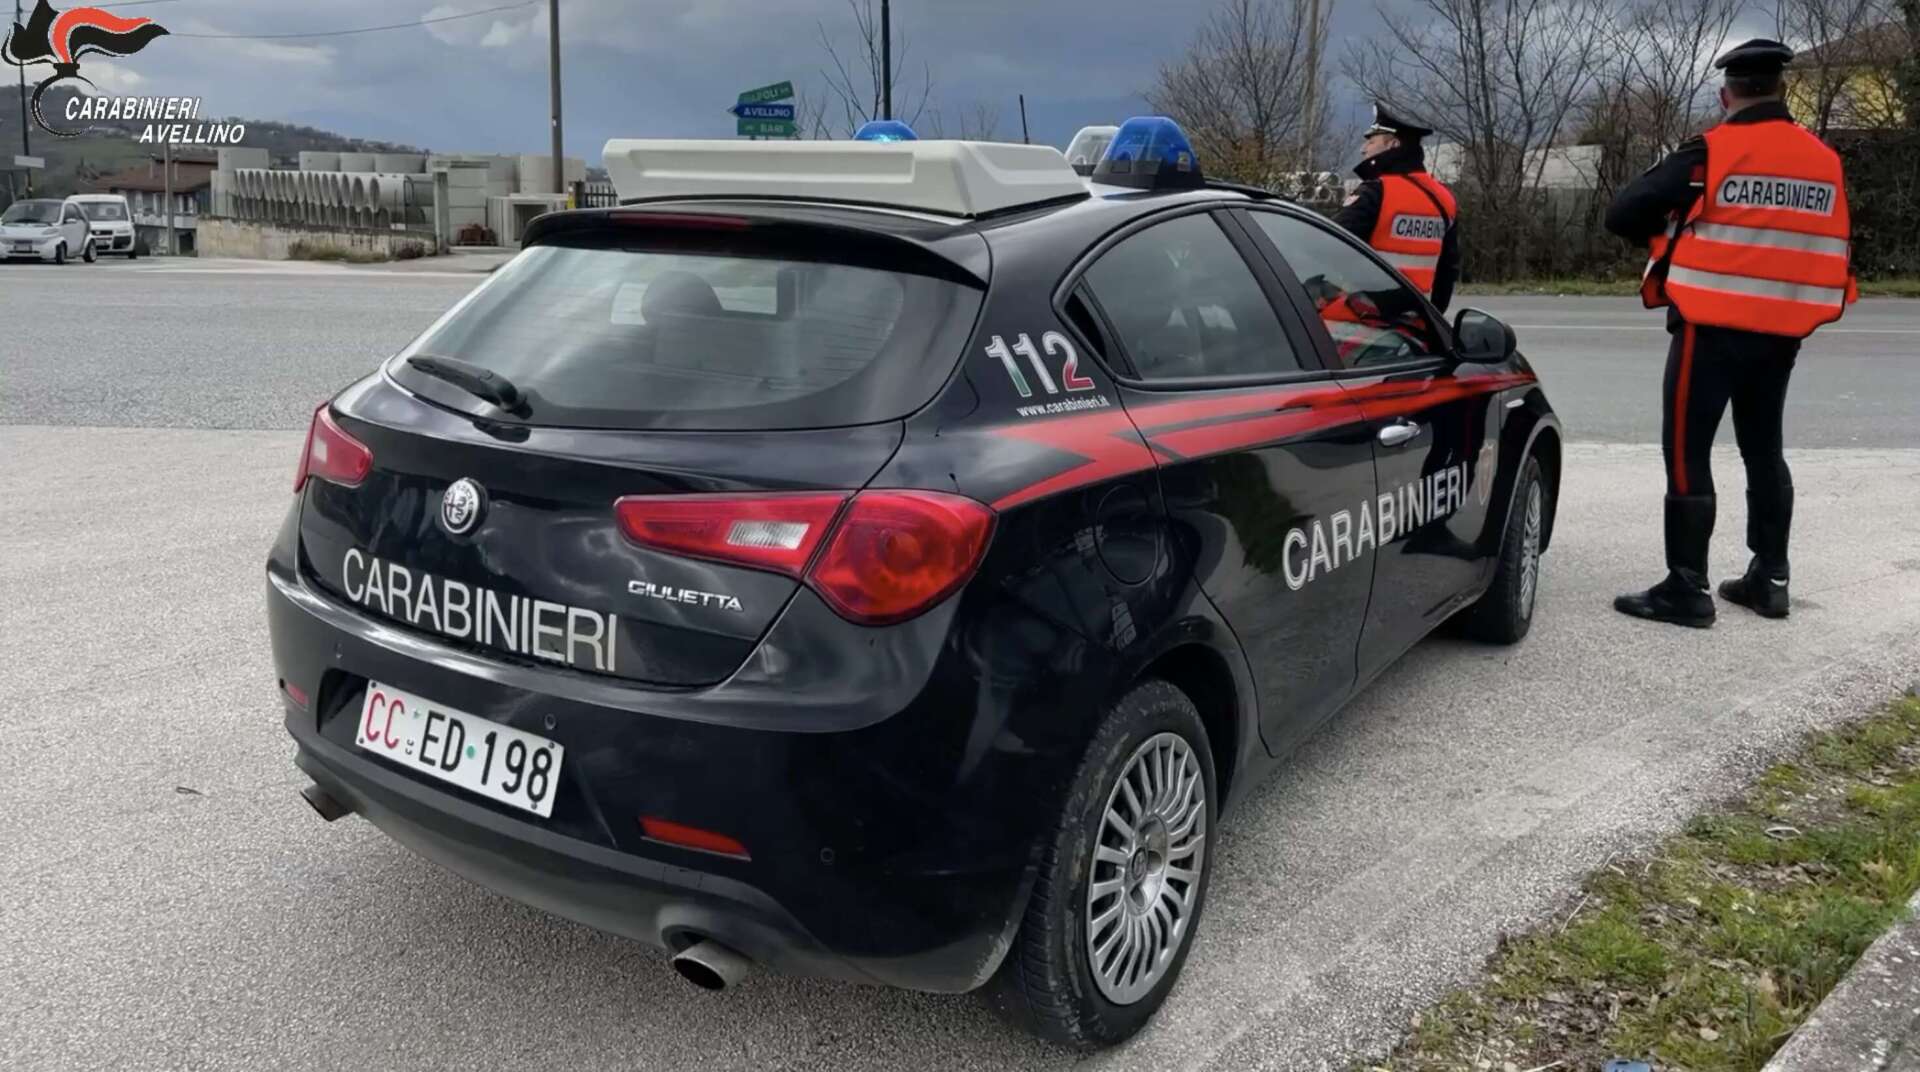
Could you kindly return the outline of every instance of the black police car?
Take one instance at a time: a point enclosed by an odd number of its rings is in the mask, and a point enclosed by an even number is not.
[[[610,142],[606,153],[625,205],[541,216],[519,254],[396,357],[315,412],[289,515],[268,560],[270,628],[288,728],[322,817],[357,813],[417,852],[511,898],[666,949],[693,982],[719,989],[755,967],[941,992],[987,989],[996,1008],[1049,1037],[1085,1046],[1122,1040],[1149,1019],[1175,982],[1204,909],[1219,818],[1294,746],[1409,647],[1449,619],[1499,643],[1528,632],[1561,469],[1560,426],[1507,327],[1469,310],[1451,328],[1367,247],[1310,212],[1259,192],[1205,185],[1176,127],[1131,121],[1089,180],[1050,148],[952,143]]]

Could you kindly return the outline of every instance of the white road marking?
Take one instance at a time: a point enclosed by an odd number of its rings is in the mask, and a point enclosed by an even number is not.
[[[1605,325],[1583,324],[1516,324],[1509,325],[1516,330],[1638,331],[1651,331],[1666,332],[1665,325]],[[1850,334],[1920,335],[1920,329],[1829,328],[1818,329],[1816,334],[1820,336]]]

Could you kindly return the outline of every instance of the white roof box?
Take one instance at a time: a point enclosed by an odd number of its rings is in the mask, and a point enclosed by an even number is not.
[[[725,195],[783,197],[878,204],[970,217],[1013,207],[1087,193],[1087,186],[1058,149],[1048,146],[942,140],[885,142],[613,139],[603,149],[604,162],[620,200]]]

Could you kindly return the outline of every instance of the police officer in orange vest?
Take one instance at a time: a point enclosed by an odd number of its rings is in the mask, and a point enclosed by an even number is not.
[[[1376,101],[1373,122],[1365,134],[1362,160],[1353,170],[1364,181],[1333,218],[1343,227],[1366,241],[1444,312],[1450,303],[1460,266],[1456,231],[1457,207],[1453,193],[1426,171],[1421,139],[1433,131],[1396,116]]]
[[[1749,565],[1743,577],[1722,583],[1720,597],[1771,619],[1788,615],[1788,538],[1795,492],[1782,449],[1782,418],[1788,383],[1803,337],[1840,317],[1855,293],[1850,265],[1850,226],[1842,164],[1833,150],[1793,121],[1783,98],[1783,69],[1795,54],[1778,41],[1755,39],[1733,48],[1714,63],[1725,72],[1724,122],[1684,144],[1620,192],[1605,215],[1608,230],[1651,247],[1641,295],[1649,307],[1667,306],[1670,343],[1663,396],[1663,452],[1666,466],[1665,543],[1668,577],[1649,590],[1616,598],[1615,609],[1632,616],[1694,627],[1712,626],[1717,613],[1708,588],[1708,548],[1717,509],[1709,455],[1719,422],[1729,405],[1747,479]]]

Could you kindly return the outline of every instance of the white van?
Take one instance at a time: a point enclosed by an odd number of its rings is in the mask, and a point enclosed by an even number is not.
[[[130,205],[124,196],[116,194],[78,194],[67,198],[68,203],[75,205],[87,216],[94,248],[98,253],[123,255],[135,260],[138,255],[138,244]]]

